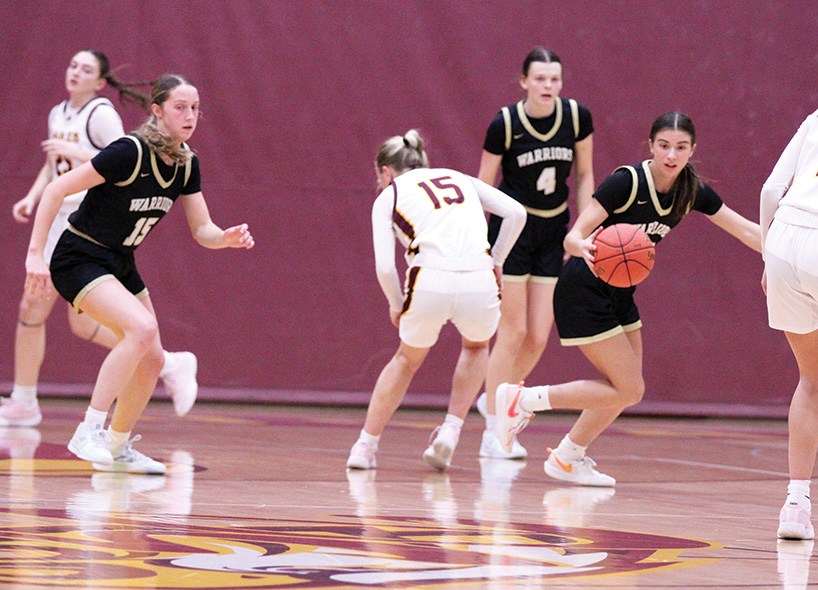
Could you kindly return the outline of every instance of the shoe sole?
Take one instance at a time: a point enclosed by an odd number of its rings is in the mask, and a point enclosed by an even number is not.
[[[364,458],[360,457],[350,457],[346,463],[346,467],[350,469],[356,469],[360,470],[375,469],[377,464],[373,462],[371,463]]]
[[[429,465],[441,471],[445,470],[449,467],[454,450],[454,446],[444,442],[435,441],[435,443],[424,451],[423,456],[425,462]]]
[[[814,530],[809,530],[803,525],[796,523],[781,523],[778,529],[777,536],[782,539],[801,540],[810,540],[814,539]]]
[[[42,420],[42,414],[32,418],[20,419],[16,419],[0,418],[0,427],[31,427],[36,426],[40,424]]]
[[[197,376],[198,372],[198,358],[193,354],[193,378],[196,386],[192,396],[192,400],[191,400],[183,406],[177,408],[176,403],[174,398],[174,408],[175,412],[178,417],[184,417],[192,408],[197,400],[198,390]]]
[[[566,477],[567,474],[560,468],[556,468],[552,466],[546,461],[544,464],[544,470],[545,474],[554,479],[567,483],[590,487],[610,488],[615,486],[615,479],[611,482],[582,482],[575,478]]]
[[[115,463],[110,465],[106,465],[96,462],[92,463],[93,468],[99,471],[110,472],[135,474],[154,475],[166,475],[166,466],[163,470],[147,471],[149,470],[137,469],[132,470],[127,466],[122,466]]]

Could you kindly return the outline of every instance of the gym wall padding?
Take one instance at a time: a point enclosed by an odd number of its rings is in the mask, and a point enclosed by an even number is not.
[[[64,98],[63,73],[72,54],[83,47],[105,50],[123,80],[147,80],[167,71],[187,74],[200,88],[203,117],[191,143],[201,158],[204,191],[214,220],[224,226],[248,221],[258,246],[250,251],[201,249],[190,237],[181,207],[174,208],[136,253],[158,313],[165,349],[195,351],[200,361],[199,380],[204,398],[261,401],[365,403],[379,372],[398,345],[375,275],[370,232],[370,205],[375,195],[373,157],[383,139],[415,127],[426,137],[432,164],[476,174],[486,126],[500,107],[523,98],[517,82],[524,55],[541,44],[561,55],[565,69],[564,95],[590,107],[594,117],[595,174],[597,184],[617,166],[649,158],[647,137],[651,121],[664,110],[679,109],[691,115],[698,130],[697,168],[733,209],[757,221],[759,190],[780,153],[805,116],[817,108],[815,32],[818,16],[809,4],[793,0],[772,3],[705,0],[681,3],[511,1],[507,2],[344,1],[291,0],[224,2],[46,0],[3,4],[0,28],[7,58],[0,62],[4,122],[0,129],[0,182],[5,196],[0,235],[0,291],[6,304],[0,314],[0,382],[12,382],[14,333],[30,227],[13,222],[10,206],[27,192],[41,165],[48,110]],[[782,416],[798,378],[784,335],[767,328],[761,258],[695,213],[658,246],[655,271],[636,293],[644,324],[646,395],[641,410],[673,413]],[[41,390],[55,394],[88,395],[104,352],[70,335],[61,301],[50,319]],[[449,325],[409,389],[411,404],[444,405],[460,341]],[[561,349],[555,334],[529,382],[536,384],[596,376],[577,349]],[[142,112],[115,99],[128,131],[142,122]]]

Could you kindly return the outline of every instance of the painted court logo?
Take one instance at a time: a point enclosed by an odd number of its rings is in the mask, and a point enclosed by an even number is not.
[[[534,524],[483,523],[464,520],[444,523],[412,518],[335,516],[320,521],[228,518],[224,517],[171,517],[112,514],[99,521],[73,519],[61,510],[2,510],[0,517],[0,585],[121,587],[136,588],[370,588],[374,587],[451,588],[487,581],[584,578],[626,573],[630,574],[706,564],[714,560],[680,555],[684,552],[718,547],[710,543],[688,539],[581,528],[566,528]]]

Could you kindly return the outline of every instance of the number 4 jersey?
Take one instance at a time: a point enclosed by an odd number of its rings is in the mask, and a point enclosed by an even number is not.
[[[94,168],[107,182],[89,189],[79,209],[70,216],[69,221],[74,232],[98,244],[120,251],[132,251],[139,245],[153,227],[168,211],[180,194],[194,194],[201,191],[198,158],[194,156],[186,165],[167,165],[139,138],[132,134],[116,140],[91,160]]]

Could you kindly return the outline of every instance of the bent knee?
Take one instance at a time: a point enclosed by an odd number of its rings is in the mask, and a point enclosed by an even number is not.
[[[617,389],[624,406],[628,407],[639,403],[643,398],[645,391],[645,383],[643,378],[639,379],[618,388]]]

